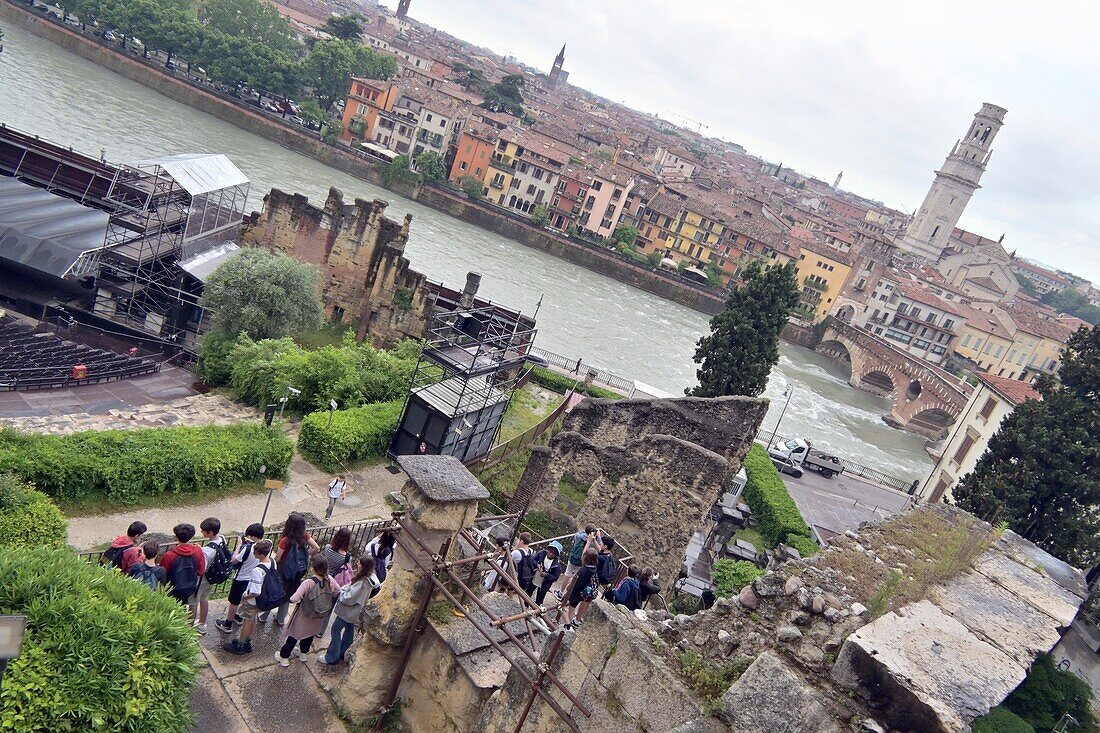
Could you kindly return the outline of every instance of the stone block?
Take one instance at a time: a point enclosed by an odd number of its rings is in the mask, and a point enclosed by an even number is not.
[[[722,705],[734,731],[738,733],[775,733],[779,731],[812,731],[816,733],[840,733],[840,729],[829,712],[821,692],[808,683],[779,657],[771,652],[763,652],[722,697]]]
[[[980,573],[1051,617],[1060,626],[1068,626],[1076,615],[1079,606],[1086,594],[1083,578],[1080,572],[1017,537],[1016,539],[999,542],[975,561],[974,569]],[[1074,582],[1075,576],[1081,578],[1080,584]]]
[[[887,721],[894,727],[931,733],[953,733],[969,730],[969,723],[1002,701],[1024,678],[1026,670],[1005,653],[978,637],[957,620],[929,601],[923,600],[881,617],[853,633],[845,642],[832,672],[834,681],[850,689],[861,688],[871,696],[873,704],[880,704]]]

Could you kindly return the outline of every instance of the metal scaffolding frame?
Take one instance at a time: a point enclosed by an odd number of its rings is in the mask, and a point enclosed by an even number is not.
[[[397,545],[406,552],[416,567],[432,583],[421,602],[377,719],[375,730],[381,731],[387,714],[394,704],[417,638],[427,622],[427,612],[436,591],[445,597],[525,681],[531,690],[513,732],[520,733],[536,700],[545,702],[573,733],[582,733],[575,720],[548,692],[547,686],[553,686],[587,718],[592,713],[550,668],[560,652],[564,631],[556,624],[562,603],[540,606],[518,585],[516,569],[509,551],[506,555],[508,567],[498,561],[496,549],[486,547],[486,541],[466,527],[444,542],[437,551],[432,549],[411,529],[402,512],[394,512],[393,517],[400,530],[396,534]],[[471,586],[478,574],[491,570],[515,594],[519,610],[515,615],[499,616],[481,600]],[[502,642],[493,637],[492,629],[504,632],[508,643],[535,665],[538,674],[532,676]],[[554,637],[549,651],[543,659],[534,643],[535,627]],[[475,554],[453,560],[446,559],[456,537],[466,542]],[[507,625],[522,620],[527,630],[528,646]],[[467,612],[464,602],[468,602],[490,619],[487,626]],[[478,518],[476,522],[518,520],[518,513]],[[467,580],[457,571],[468,569]]]

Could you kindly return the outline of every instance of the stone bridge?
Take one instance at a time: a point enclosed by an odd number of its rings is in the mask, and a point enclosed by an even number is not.
[[[825,322],[825,329],[816,350],[850,363],[852,369],[849,382],[852,386],[893,398],[893,409],[883,418],[889,424],[937,439],[961,414],[973,388],[951,374],[912,355],[863,329],[830,317]]]

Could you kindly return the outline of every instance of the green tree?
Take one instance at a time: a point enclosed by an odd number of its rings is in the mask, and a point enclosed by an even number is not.
[[[1060,291],[1052,291],[1042,296],[1040,300],[1056,309],[1060,312],[1080,318],[1094,325],[1100,324],[1100,308],[1090,304],[1087,297],[1079,291],[1073,288],[1068,287]]]
[[[462,176],[459,183],[462,190],[470,200],[477,200],[483,198],[484,194],[484,183],[472,175]]]
[[[1001,424],[973,471],[965,476],[953,494],[959,506],[990,522],[1006,521],[1011,529],[1055,556],[1080,567],[1092,567],[1100,558],[1100,446],[1094,438],[1100,428],[1100,332],[1082,328],[1069,339],[1062,355],[1061,386],[1048,377],[1037,382],[1042,399],[1021,403]]]
[[[480,106],[495,112],[503,112],[518,117],[524,117],[522,90],[524,86],[524,77],[519,74],[511,74],[506,76],[499,82],[490,86],[484,93],[484,101]]]
[[[285,18],[270,4],[261,0],[206,0],[200,7],[200,18],[209,27],[227,35],[247,39],[261,46],[288,53],[297,53],[301,46]]]
[[[295,335],[317,328],[321,323],[323,311],[319,295],[319,273],[315,265],[297,261],[281,253],[275,254],[256,248],[246,248],[242,253],[220,266],[210,277],[204,289],[202,306],[213,313],[213,330],[229,334],[246,333],[254,339],[275,338],[287,335]]]
[[[655,268],[659,266],[664,256],[662,252],[656,251],[652,252],[646,256],[646,260],[650,266]]]
[[[1015,277],[1023,291],[1029,295],[1036,298],[1040,298],[1041,295],[1034,283],[1031,279],[1020,273],[1014,273]]]
[[[1057,669],[1050,655],[1044,654],[1036,659],[1023,683],[1004,701],[1003,706],[1027,722],[1037,731],[1051,731],[1066,712],[1071,715],[1079,722],[1079,727],[1073,729],[1088,733],[1096,733],[1098,722],[1091,709],[1093,693],[1088,683],[1070,672]]]
[[[412,183],[419,181],[419,175],[409,169],[410,159],[405,155],[399,155],[381,170],[385,186],[391,186],[395,181],[399,182]]]
[[[756,261],[743,270],[741,285],[730,292],[723,311],[711,319],[711,332],[699,340],[694,358],[699,367],[696,374],[700,384],[689,392],[694,396],[707,397],[730,395],[758,396],[763,392],[771,370],[779,359],[778,344],[779,336],[799,298],[799,290],[793,262],[766,270]]]
[[[491,85],[484,73],[467,65],[459,63],[453,67],[453,71],[459,75],[454,81],[467,90],[476,91],[483,94],[488,90]]]
[[[628,247],[633,247],[639,235],[638,228],[628,225],[618,227],[614,234],[614,239],[618,242]]]
[[[395,57],[380,53],[361,45],[338,39],[318,41],[301,66],[302,80],[305,85],[311,87],[322,108],[327,112],[337,100],[346,98],[350,87],[352,75],[377,79],[387,79],[396,74],[397,67]]]
[[[532,224],[538,227],[545,227],[549,222],[549,214],[546,208],[541,205],[536,205],[531,212],[530,216]]]
[[[320,29],[338,39],[348,41],[358,41],[362,32],[363,16],[356,13],[346,15],[329,17]]]
[[[424,181],[435,182],[447,179],[447,171],[446,166],[441,156],[437,153],[433,151],[424,151],[415,157],[416,167]]]
[[[709,285],[716,287],[721,287],[723,282],[723,270],[714,263],[708,263],[705,269]]]

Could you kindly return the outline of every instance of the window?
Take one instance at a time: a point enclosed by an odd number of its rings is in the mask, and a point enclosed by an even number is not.
[[[975,438],[969,433],[967,433],[952,458],[952,462],[958,465],[960,465],[975,443]]]
[[[943,327],[948,330],[949,330],[953,327],[954,323],[953,319],[946,319],[943,323]]]
[[[478,166],[475,170],[475,176],[479,178],[481,177],[482,173],[482,169]]]
[[[921,309],[917,307],[913,307],[910,312],[910,316],[914,319],[920,317]],[[899,310],[900,313],[900,307]]]
[[[984,342],[983,339],[978,339],[974,344],[974,350],[980,352],[981,349]]]
[[[465,161],[461,161],[463,162],[460,162],[460,170],[462,171],[466,171],[467,169],[467,164]]]
[[[527,189],[527,194],[530,195],[534,195],[535,191],[536,191],[536,187],[534,184],[530,184]]]
[[[364,104],[360,103],[357,106],[357,114],[362,115],[366,115],[367,108]]]
[[[472,150],[472,146],[468,144],[466,146],[465,152],[468,154],[470,154]]]
[[[986,354],[990,354],[991,350],[994,345],[992,341],[990,340],[991,341],[987,341],[984,351],[982,353]]]
[[[992,355],[996,358],[999,358],[1003,350],[1003,346],[999,345],[996,348],[995,353]]]
[[[592,188],[597,191],[600,191],[602,188],[602,182],[597,180],[593,183]]]
[[[935,313],[928,313],[926,316],[925,321],[930,324],[934,325],[936,321],[936,317]]]
[[[433,121],[433,115],[429,113],[426,116],[426,122],[430,122],[429,123]]]

